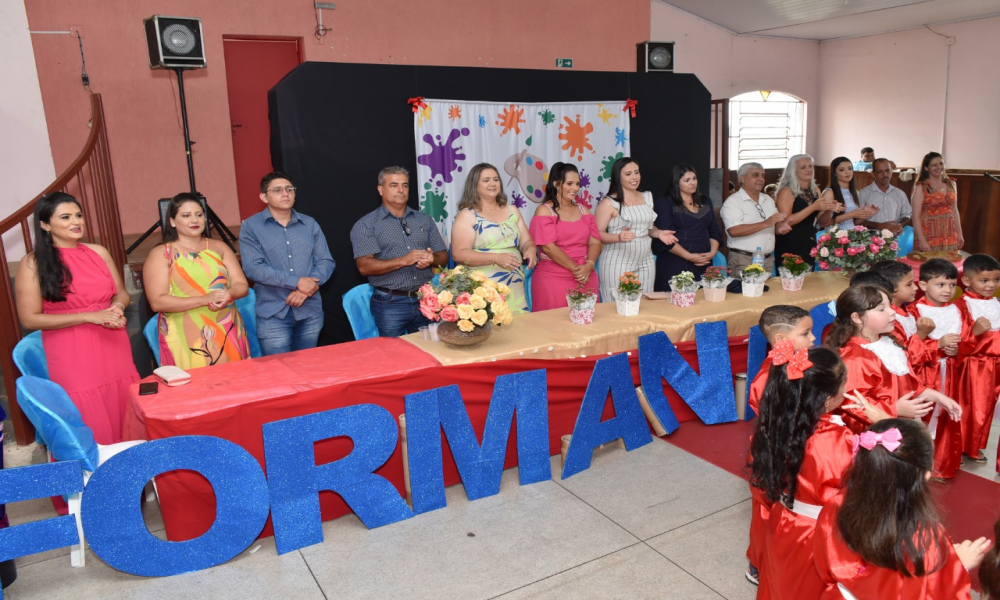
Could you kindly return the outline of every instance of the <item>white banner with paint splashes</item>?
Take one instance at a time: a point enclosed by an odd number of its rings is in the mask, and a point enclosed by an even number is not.
[[[451,226],[465,183],[465,175],[473,165],[484,162],[495,165],[499,170],[506,194],[528,224],[542,198],[550,166],[557,161],[575,163],[581,173],[582,187],[576,201],[593,208],[608,190],[607,177],[616,158],[629,155],[630,122],[623,102],[581,103],[489,103],[442,100],[425,100],[426,106],[413,113],[417,163],[417,172],[410,185],[418,192],[421,209],[435,220],[446,242],[450,243]]]

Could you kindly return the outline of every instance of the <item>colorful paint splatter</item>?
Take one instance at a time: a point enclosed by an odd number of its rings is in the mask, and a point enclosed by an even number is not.
[[[538,113],[541,118],[542,124],[547,126],[555,121],[555,115],[551,110],[546,110]]]
[[[497,114],[497,118],[496,125],[502,126],[503,129],[500,134],[501,137],[513,130],[516,135],[521,133],[520,124],[525,123],[523,117],[524,109],[516,105],[512,104],[508,108],[504,108],[502,112]]]
[[[430,181],[439,186],[443,183],[452,183],[454,173],[462,171],[462,166],[458,164],[466,158],[461,146],[452,146],[452,144],[462,136],[468,136],[471,131],[467,128],[460,129],[452,129],[445,142],[441,142],[441,136],[431,136],[431,134],[424,134],[422,138],[431,148],[429,153],[417,156],[417,164],[431,168]]]
[[[603,104],[599,104],[599,110],[597,114],[598,118],[600,118],[605,125],[610,125],[611,118],[615,116],[614,113],[607,109]]]
[[[449,114],[448,112],[449,119],[453,122],[461,118],[462,115],[460,105],[452,105],[449,109]]]
[[[571,120],[568,116],[562,118],[566,122],[560,126],[561,132],[558,137],[565,142],[562,146],[562,150],[569,150],[570,158],[575,158],[582,161],[584,150],[595,151],[589,140],[589,135],[593,132],[594,128],[592,123],[581,124],[581,115],[577,114],[575,120]]]
[[[612,168],[615,161],[625,155],[621,152],[616,153],[618,154],[608,156],[601,161],[602,168],[601,172],[602,174],[598,176],[598,182],[610,179]]]
[[[625,143],[628,139],[623,129],[615,127],[615,145],[624,147]]]

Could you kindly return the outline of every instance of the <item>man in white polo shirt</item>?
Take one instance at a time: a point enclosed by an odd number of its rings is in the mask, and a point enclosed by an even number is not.
[[[752,262],[752,255],[759,246],[765,256],[764,268],[768,273],[773,272],[774,266],[775,226],[787,218],[787,213],[779,213],[773,199],[762,192],[765,181],[764,169],[760,164],[752,162],[741,166],[738,171],[740,189],[725,201],[720,213],[726,230],[729,253],[728,264],[737,277],[740,271]]]
[[[874,182],[859,192],[859,203],[862,207],[871,205],[880,208],[876,214],[878,221],[868,220],[863,223],[866,227],[876,229],[887,229],[897,236],[901,234],[905,226],[910,224],[912,212],[910,201],[902,190],[891,185],[892,167],[891,162],[885,158],[878,158],[873,163],[873,170]]]

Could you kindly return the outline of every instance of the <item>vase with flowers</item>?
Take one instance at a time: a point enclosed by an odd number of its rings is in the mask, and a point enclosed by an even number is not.
[[[711,302],[721,302],[725,300],[727,288],[733,278],[728,267],[712,266],[706,269],[703,275],[700,283],[704,290],[704,296],[706,301]]]
[[[510,290],[505,284],[494,282],[481,272],[467,270],[461,264],[453,269],[442,271],[437,285],[426,284],[420,288],[418,295],[420,312],[431,321],[440,321],[437,332],[440,339],[453,346],[469,346],[484,342],[490,335],[492,326],[511,325],[512,314],[505,300]]]
[[[596,308],[597,298],[597,294],[590,289],[581,286],[567,290],[567,303],[569,310],[569,318],[572,323],[580,325],[584,325],[593,323]]]
[[[781,280],[782,288],[786,291],[801,291],[804,281],[804,279],[811,266],[803,260],[800,256],[785,252],[782,256],[782,261],[778,269]]]
[[[642,290],[642,283],[634,272],[628,271],[620,276],[617,290],[615,292],[616,307],[618,314],[625,316],[634,316],[638,314]]]
[[[870,264],[883,260],[894,260],[899,247],[893,233],[886,229],[879,230],[869,229],[863,226],[856,226],[852,228],[843,228],[833,225],[819,236],[816,246],[810,251],[810,255],[816,258],[820,270],[828,270],[832,268],[839,268],[848,276],[855,272],[867,270]]]
[[[671,300],[674,305],[680,307],[689,307],[694,305],[695,301],[695,297],[699,284],[695,280],[693,273],[689,271],[682,271],[682,272],[670,278],[669,282],[671,289]]]
[[[747,297],[758,297],[762,296],[765,282],[771,276],[760,264],[750,264],[741,271],[742,287],[742,294]]]

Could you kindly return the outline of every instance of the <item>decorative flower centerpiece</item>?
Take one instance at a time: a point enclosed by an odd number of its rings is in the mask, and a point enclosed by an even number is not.
[[[706,301],[713,302],[720,302],[725,300],[727,287],[732,280],[730,269],[727,267],[711,266],[706,269],[703,275],[700,283],[704,290],[704,294]]]
[[[598,296],[595,292],[582,286],[567,290],[567,300],[570,321],[575,324],[584,325],[593,323],[597,300]]]
[[[742,292],[744,296],[751,297],[757,297],[762,296],[764,284],[770,275],[761,265],[755,264],[750,264],[741,271],[742,287]]]
[[[634,272],[628,271],[619,277],[619,281],[618,288],[616,292],[616,304],[617,312],[624,316],[634,316],[638,314],[642,290],[642,284]]]
[[[828,270],[833,266],[839,267],[848,273],[866,270],[871,263],[883,260],[894,260],[898,249],[893,233],[886,229],[879,231],[860,226],[846,229],[833,225],[819,236],[817,246],[810,251],[811,256],[816,257],[820,270]]]
[[[671,296],[671,300],[674,305],[680,307],[688,307],[693,306],[695,299],[695,295],[699,285],[695,280],[693,273],[689,271],[682,271],[682,272],[670,278]]]
[[[426,284],[419,289],[420,312],[431,321],[442,321],[437,331],[440,338],[449,344],[462,346],[480,343],[489,337],[491,324],[508,326],[512,321],[512,315],[506,302],[506,296],[511,292],[507,285],[494,282],[481,272],[467,270],[462,265],[441,272],[438,285]]]
[[[803,260],[800,256],[789,253],[784,253],[778,270],[780,275],[783,289],[787,291],[801,291],[805,277],[811,266]]]

